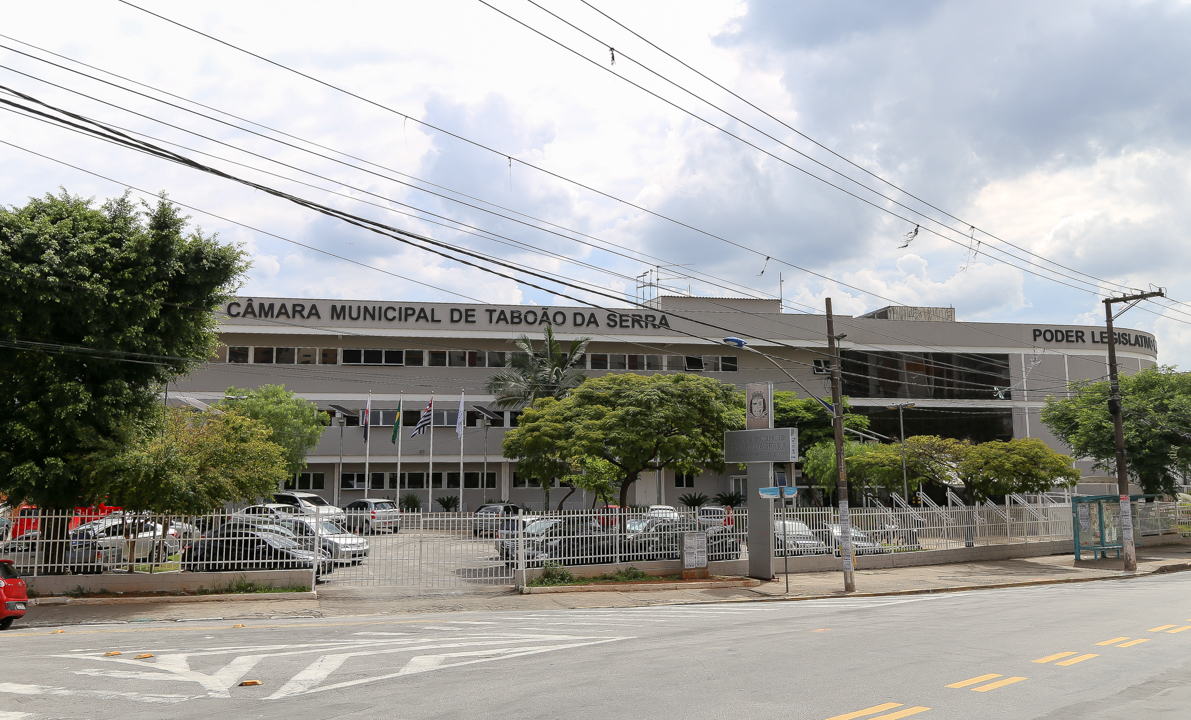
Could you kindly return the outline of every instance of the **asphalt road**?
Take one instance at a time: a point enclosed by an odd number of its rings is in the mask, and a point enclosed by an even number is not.
[[[807,601],[384,617],[244,621],[245,628],[223,621],[77,626],[12,630],[0,636],[0,720],[47,718],[333,718],[360,717],[439,718],[776,718],[862,720],[961,718],[1066,718],[1082,720],[1191,717],[1191,572],[1141,579],[935,595]]]

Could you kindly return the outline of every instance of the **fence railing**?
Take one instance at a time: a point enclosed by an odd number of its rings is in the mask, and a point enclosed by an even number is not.
[[[709,561],[746,559],[748,513],[718,507],[536,511],[503,506],[495,513],[402,512],[382,505],[354,513],[331,507],[287,509],[274,505],[196,516],[168,516],[124,513],[42,513],[26,507],[0,527],[0,558],[12,560],[19,573],[29,576],[61,574],[211,572],[275,569],[308,570],[311,578],[344,585],[403,585],[423,587],[517,584],[519,571],[553,562],[565,566],[679,560],[684,532],[707,531]],[[1072,540],[1071,505],[1053,502],[1011,502],[966,506],[852,508],[850,515],[857,555],[942,550],[955,548]],[[774,556],[835,555],[841,542],[838,515],[834,508],[774,508]],[[1155,502],[1134,505],[1138,544],[1143,546],[1164,535],[1191,536],[1191,503]]]

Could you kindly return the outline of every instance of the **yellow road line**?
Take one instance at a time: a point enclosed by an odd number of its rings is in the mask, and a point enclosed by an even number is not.
[[[902,710],[892,713],[878,716],[870,719],[873,720],[897,720],[926,711],[932,708],[921,706],[916,706]]]
[[[1117,643],[1122,641],[1129,640],[1129,637],[1119,637],[1106,641],[1096,643],[1097,646],[1104,646],[1113,645]]]
[[[1175,627],[1175,625],[1165,625],[1152,628],[1147,631],[1151,632],[1159,632],[1170,629]]]
[[[1073,658],[1056,663],[1056,665],[1063,666],[1069,666],[1100,656],[1096,654],[1085,654]]]
[[[1137,639],[1116,646],[1120,648],[1125,648],[1134,646],[1149,641],[1149,639]]]
[[[1056,654],[1037,659],[1033,661],[1034,663],[1043,664],[1064,658],[1070,657],[1079,654],[1075,652],[1062,652]]]
[[[851,713],[831,717],[826,720],[852,720],[874,713],[902,706],[902,703],[894,703],[890,702]]]
[[[966,680],[948,685],[944,687],[957,689],[962,688],[997,678],[1002,677],[1002,674],[987,674]]]
[[[987,692],[1028,679],[1024,677],[1010,677],[977,688],[973,688],[973,691],[978,692]]]
[[[1191,629],[1191,624],[1186,626],[1178,627],[1178,628],[1166,631],[1170,634],[1179,633]]]

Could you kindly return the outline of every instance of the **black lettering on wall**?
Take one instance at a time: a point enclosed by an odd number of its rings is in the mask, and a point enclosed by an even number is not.
[[[501,323],[508,324],[509,320],[505,310],[501,309],[498,313],[496,323]]]
[[[493,317],[496,312],[496,310],[492,308],[487,308],[486,311],[488,315],[488,323],[491,324],[494,322]]]
[[[244,311],[243,312],[243,317],[258,317],[252,299],[248,299],[246,302]]]
[[[321,314],[320,314],[316,304],[311,304],[310,308],[306,312],[306,319],[321,319]]]
[[[618,317],[616,313],[608,313],[607,318],[607,323],[608,327],[613,328],[618,327],[617,322],[617,317]]]
[[[287,307],[287,303],[281,303],[278,309],[276,316],[277,318],[286,317],[287,319],[291,317]]]
[[[238,310],[235,312],[232,311],[233,307],[238,308],[242,307],[240,302],[233,302],[228,304],[227,309],[227,315],[230,317],[240,317],[242,313]]]
[[[386,321],[391,322],[395,321],[398,317],[398,309],[393,306],[386,306],[383,310],[383,319]],[[390,312],[394,313],[390,316]]]
[[[666,316],[662,315],[658,322],[658,326],[663,327],[667,329],[671,329]]]
[[[267,307],[262,303],[257,302],[257,312],[260,318],[273,318],[275,310],[274,307],[274,303],[269,303]]]
[[[364,319],[375,321],[376,319],[376,312],[377,308],[374,306],[367,306],[363,308],[363,315]]]
[[[430,317],[428,316],[424,307],[419,307],[415,321],[415,322],[419,322],[423,321],[430,322]]]
[[[347,306],[348,319],[352,321],[359,321],[362,315],[360,306],[358,305],[354,306],[355,312],[354,316],[352,312],[353,306]]]
[[[600,327],[598,320],[594,312],[589,314],[588,320],[586,324],[587,326],[591,326]]]
[[[537,324],[538,316],[537,312],[532,310],[526,310],[524,313],[524,320],[525,324]]]
[[[565,325],[566,319],[565,312],[559,311],[555,311],[552,315],[552,324],[557,325]]]
[[[450,308],[449,313],[449,319],[451,323],[455,323],[462,322],[463,318],[463,311],[458,308]]]
[[[585,317],[584,313],[580,312],[573,312],[573,325],[576,327],[582,327],[586,324]]]
[[[464,322],[473,324],[476,323],[475,317],[476,309],[465,309]]]
[[[643,321],[643,316],[637,313],[631,314],[631,319],[632,327],[635,328],[640,327],[644,329],[646,327]]]
[[[346,319],[346,305],[331,305],[331,317],[332,321]]]
[[[431,322],[436,323],[442,322],[442,320],[436,317],[436,308],[431,308]]]
[[[522,311],[518,310],[510,310],[509,323],[515,325],[522,324]]]
[[[1082,330],[1076,330],[1075,333],[1076,342],[1081,343],[1085,343],[1085,332]]]

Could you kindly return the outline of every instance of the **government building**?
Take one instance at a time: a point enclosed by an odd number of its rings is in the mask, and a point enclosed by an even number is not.
[[[525,333],[540,347],[542,328],[550,324],[564,345],[575,337],[591,338],[583,362],[589,376],[625,373],[700,373],[743,388],[746,383],[772,381],[776,390],[804,393],[764,355],[769,355],[820,397],[830,396],[825,316],[782,313],[777,300],[660,297],[646,310],[240,297],[221,308],[218,356],[177,385],[170,400],[200,406],[222,398],[229,387],[249,388],[281,383],[335,417],[292,488],[315,492],[338,505],[366,496],[395,498],[414,492],[423,499],[463,495],[463,509],[473,510],[487,500],[507,500],[540,509],[544,491],[518,477],[516,463],[501,456],[502,434],[517,423],[518,411],[497,409],[484,389],[486,379],[515,350],[511,340]],[[936,434],[980,441],[1032,437],[1068,453],[1039,420],[1046,396],[1064,396],[1069,382],[1107,376],[1107,333],[1102,327],[959,322],[952,309],[892,306],[859,317],[835,316],[835,328],[841,339],[843,390],[855,412],[869,414],[874,432],[900,437],[897,404],[904,404],[905,435]],[[677,505],[681,493],[748,492],[744,473],[729,467],[727,474],[676,475],[670,471],[642,477],[631,492],[635,503]],[[1119,367],[1126,375],[1157,364],[1157,344],[1151,334],[1121,328],[1117,333]],[[413,424],[433,398],[433,432],[410,438]],[[371,397],[372,413],[367,453],[360,418]],[[594,499],[577,492],[566,499],[566,507],[590,506]],[[405,417],[399,445],[393,441],[399,405]],[[465,416],[462,442],[455,431],[462,395]],[[1111,482],[1095,478],[1089,461],[1076,462],[1090,482]],[[568,487],[551,490],[552,507],[569,493]],[[744,350],[723,343],[729,335],[748,341]],[[488,421],[476,406],[495,411]]]

